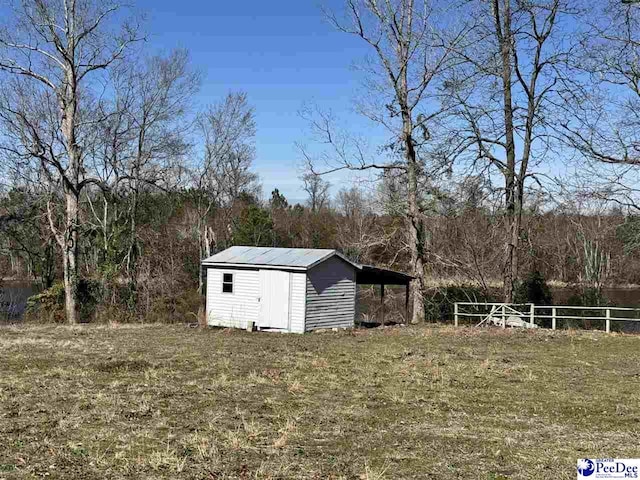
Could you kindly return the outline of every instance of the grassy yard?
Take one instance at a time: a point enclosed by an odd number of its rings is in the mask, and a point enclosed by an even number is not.
[[[425,327],[298,335],[286,335],[152,325],[109,327],[32,327],[0,329],[0,479],[27,478],[167,478],[226,479],[230,478],[381,479],[427,478],[440,479],[574,479],[577,457],[640,457],[640,337],[572,332],[483,330]]]

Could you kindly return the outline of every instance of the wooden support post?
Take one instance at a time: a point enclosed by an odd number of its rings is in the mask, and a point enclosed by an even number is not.
[[[610,309],[606,309],[606,333],[610,333],[611,329],[611,311]]]
[[[405,323],[408,325],[410,323],[409,314],[409,308],[410,288],[410,284],[408,283],[406,284],[405,295]]]
[[[454,326],[457,327],[459,326],[459,306],[457,302],[455,302],[454,305]]]
[[[556,307],[552,307],[552,330],[556,330],[557,326],[556,309]]]
[[[502,307],[502,328],[505,329],[506,327],[506,305],[503,304]]]
[[[381,324],[383,328],[385,325],[385,307],[384,303],[385,291],[385,285],[381,283]]]
[[[530,327],[533,328],[535,327],[534,318],[534,311],[535,307],[533,303],[531,303],[530,306]]]

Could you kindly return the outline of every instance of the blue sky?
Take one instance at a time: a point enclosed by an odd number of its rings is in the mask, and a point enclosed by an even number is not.
[[[324,109],[329,109],[350,122],[361,122],[353,112],[352,99],[359,86],[358,76],[351,66],[367,53],[366,48],[358,39],[336,31],[324,20],[319,4],[311,0],[224,0],[139,0],[138,5],[147,16],[146,29],[149,33],[149,47],[153,50],[167,51],[176,47],[187,48],[191,53],[194,66],[203,71],[204,79],[199,104],[218,101],[230,90],[246,91],[257,113],[257,156],[254,169],[261,177],[265,197],[277,186],[292,202],[304,199],[298,178],[301,159],[294,143],[305,139],[308,131],[298,112],[305,103],[315,103]],[[347,184],[346,176],[335,176],[330,179],[336,189]],[[324,4],[340,5],[340,0],[330,0]]]

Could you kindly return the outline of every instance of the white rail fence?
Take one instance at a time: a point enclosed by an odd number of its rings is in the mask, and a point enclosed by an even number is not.
[[[640,322],[640,309],[617,307],[550,306],[537,305],[529,303],[525,304],[458,302],[454,304],[454,325],[459,326],[460,322],[466,320],[477,320],[476,326],[493,324],[503,327],[512,326],[530,328],[537,328],[541,327],[542,320],[551,320],[551,328],[556,331],[559,321],[576,321],[589,322],[596,321],[603,322],[607,333],[611,331],[612,322]]]

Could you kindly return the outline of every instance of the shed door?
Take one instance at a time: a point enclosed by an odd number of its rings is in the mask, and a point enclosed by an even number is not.
[[[289,329],[289,304],[290,282],[290,273],[276,270],[260,270],[260,316],[259,327],[268,328]]]

